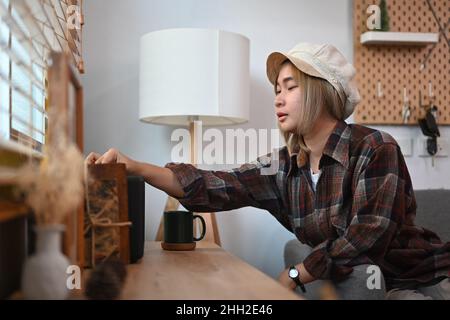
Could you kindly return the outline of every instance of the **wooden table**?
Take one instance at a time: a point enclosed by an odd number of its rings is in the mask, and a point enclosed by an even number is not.
[[[127,279],[122,294],[122,299],[165,299],[169,300],[176,299],[184,300],[197,299],[203,300],[214,299],[229,299],[244,300],[248,299],[287,300],[301,299],[299,296],[260,271],[227,252],[216,244],[202,241],[197,243],[197,248],[193,251],[166,251],[161,249],[160,242],[146,242],[144,256],[138,263],[129,265]]]

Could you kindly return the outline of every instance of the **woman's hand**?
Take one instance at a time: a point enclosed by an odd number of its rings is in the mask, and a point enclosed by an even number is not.
[[[126,166],[127,172],[133,175],[142,176],[147,183],[167,193],[172,196],[177,198],[184,197],[185,193],[178,179],[170,169],[142,162],[138,162],[121,154],[116,148],[112,148],[102,155],[92,152],[86,157],[85,162],[86,165],[93,164],[124,163]]]
[[[289,269],[290,268],[286,269],[279,275],[278,280],[283,286],[291,290],[295,290],[296,286],[296,284],[289,276]]]
[[[99,153],[92,152],[87,156],[85,160],[85,164],[98,164],[119,163],[124,163],[128,172],[131,173],[136,173],[138,163],[132,159],[127,157],[119,152],[116,148],[111,148],[106,152],[102,155],[98,154]]]
[[[278,281],[284,286],[290,289],[294,290],[297,286],[294,280],[292,280],[289,276],[289,268],[285,270],[279,275]],[[296,265],[297,270],[298,268],[300,280],[303,284],[311,283],[309,282],[315,281],[315,279],[305,268],[303,263],[301,263]]]

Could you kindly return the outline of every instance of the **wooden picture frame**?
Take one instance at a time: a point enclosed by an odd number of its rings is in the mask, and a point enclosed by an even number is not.
[[[73,58],[66,53],[58,52],[52,52],[49,57],[50,61],[48,71],[48,97],[50,106],[58,108],[58,112],[64,112],[67,120],[64,125],[69,138],[73,142],[77,145],[81,153],[83,153],[83,88],[73,61]],[[72,263],[77,265],[82,269],[85,263],[84,258],[84,206],[83,202],[78,209],[73,214],[69,214],[65,222],[66,229],[63,240],[63,251]],[[53,132],[51,122],[46,130],[46,143],[51,141]]]

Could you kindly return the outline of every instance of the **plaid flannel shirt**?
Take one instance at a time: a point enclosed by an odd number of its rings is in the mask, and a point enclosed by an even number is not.
[[[165,166],[172,170],[182,185],[185,195],[178,199],[187,210],[198,212],[224,211],[250,206],[267,210],[285,227],[296,235],[301,242],[313,247],[313,251],[303,262],[307,271],[317,279],[332,279],[338,281],[352,272],[352,266],[364,264],[374,264],[380,267],[386,280],[387,288],[406,288],[436,281],[449,275],[450,263],[450,242],[442,243],[436,234],[414,224],[416,204],[409,172],[398,144],[389,134],[362,126],[341,121],[336,125],[325,146],[319,165],[321,173],[314,193],[312,186],[308,156],[302,149],[289,153],[285,146],[276,152],[277,160],[273,153],[259,158],[255,161],[231,170],[221,171],[201,170],[189,164],[169,163]],[[275,164],[279,163],[272,175],[261,174],[261,170]]]

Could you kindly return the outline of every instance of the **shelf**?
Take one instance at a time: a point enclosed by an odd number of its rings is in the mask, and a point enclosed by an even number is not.
[[[418,46],[430,44],[438,42],[438,33],[424,33],[402,32],[392,32],[372,31],[361,34],[360,38],[360,42],[365,45],[413,45]]]
[[[4,200],[0,200],[0,223],[11,220],[28,215],[30,212],[30,210],[25,204],[8,201]]]

